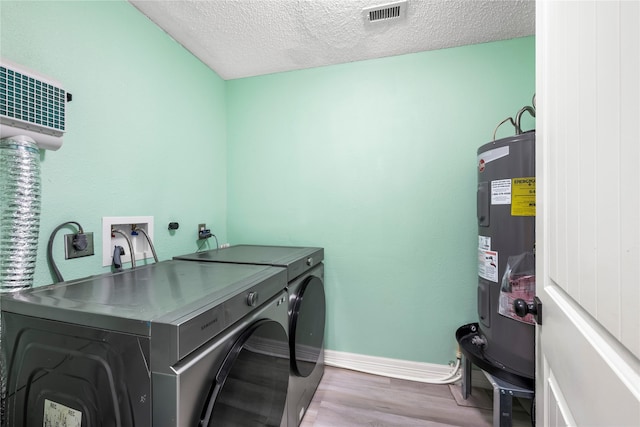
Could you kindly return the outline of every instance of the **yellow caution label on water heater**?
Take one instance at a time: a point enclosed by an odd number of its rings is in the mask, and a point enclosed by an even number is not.
[[[535,177],[512,178],[511,201],[511,216],[536,216],[536,188]]]

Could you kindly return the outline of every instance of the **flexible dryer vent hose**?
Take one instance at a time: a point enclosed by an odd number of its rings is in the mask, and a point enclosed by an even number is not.
[[[38,243],[40,212],[40,162],[39,151],[35,142],[30,137],[18,136],[0,140],[0,292],[9,292],[21,290],[32,286],[36,262]]]
[[[25,136],[16,136],[8,138],[0,139],[0,293],[13,292],[32,287],[38,244],[41,199],[40,192],[40,161],[39,150],[34,140]],[[6,363],[4,351],[0,351],[0,425],[5,425],[6,371]],[[2,349],[2,327],[0,319],[0,349]]]

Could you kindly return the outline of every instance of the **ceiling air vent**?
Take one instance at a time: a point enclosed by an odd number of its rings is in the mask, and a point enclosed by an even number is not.
[[[407,1],[402,1],[400,2],[391,3],[383,5],[367,8],[363,10],[364,19],[368,23],[380,22],[394,20],[398,20],[404,18],[406,15]]]

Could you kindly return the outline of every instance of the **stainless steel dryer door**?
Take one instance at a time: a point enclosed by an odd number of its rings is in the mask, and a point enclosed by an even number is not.
[[[280,426],[286,404],[289,377],[288,318],[287,293],[282,292],[230,327],[197,350],[164,372],[152,372],[153,394],[153,427],[242,426]]]
[[[280,426],[286,404],[289,369],[288,312],[287,293],[283,291],[262,305],[164,372],[152,371],[153,395],[153,427],[246,426]]]
[[[263,319],[254,323],[239,337],[226,357],[216,376],[211,388],[199,425],[203,427],[222,426],[237,427],[260,426],[269,426],[280,427],[286,403],[289,373],[289,362],[287,333],[280,323],[272,320]]]
[[[296,375],[303,377],[309,376],[313,371],[323,350],[326,305],[325,300],[324,286],[322,281],[318,276],[310,275],[304,279],[296,295],[290,319],[290,339],[291,362],[292,368]]]

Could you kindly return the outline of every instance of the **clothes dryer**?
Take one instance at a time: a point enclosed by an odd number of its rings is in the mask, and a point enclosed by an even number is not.
[[[108,274],[2,295],[3,350],[8,362],[7,426],[64,425],[78,427],[107,426],[163,427],[206,426],[286,426],[285,410],[289,378],[288,313],[285,269],[271,266],[241,265],[167,261],[114,274]]]
[[[288,427],[295,427],[299,425],[311,401],[324,373],[324,334],[326,311],[326,305],[324,287],[324,252],[323,248],[249,245],[236,245],[228,248],[206,251],[175,257],[176,259],[202,261],[217,263],[255,264],[282,267],[287,268],[289,302],[290,380],[287,407]]]

